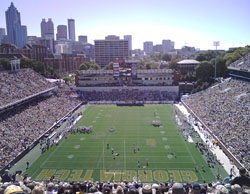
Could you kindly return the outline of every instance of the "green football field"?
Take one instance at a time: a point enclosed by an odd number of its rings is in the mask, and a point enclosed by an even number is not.
[[[140,107],[120,107],[113,105],[93,105],[88,107],[79,121],[75,126],[92,126],[93,130],[91,134],[84,134],[78,133],[69,135],[67,139],[62,139],[58,146],[54,146],[40,156],[38,160],[31,165],[27,172],[34,180],[40,181],[49,179],[53,174],[57,180],[68,181],[82,181],[86,180],[103,181],[132,181],[135,176],[143,182],[163,182],[167,181],[184,182],[192,182],[196,181],[201,182],[206,181],[208,182],[216,180],[215,175],[207,165],[201,154],[195,147],[195,143],[190,143],[184,139],[182,133],[178,131],[177,125],[174,119],[174,111],[172,105],[147,105]],[[161,122],[161,127],[156,127],[152,126],[152,120],[157,120]],[[203,164],[205,167],[205,172],[200,168]],[[110,132],[110,128],[115,129]],[[112,155],[112,147],[114,151]],[[109,149],[106,145],[109,144]],[[198,167],[196,171],[195,166]]]

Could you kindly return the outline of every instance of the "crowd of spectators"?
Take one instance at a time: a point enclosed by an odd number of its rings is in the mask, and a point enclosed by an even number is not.
[[[130,89],[125,89],[117,90],[119,89],[114,89],[111,91],[83,91],[79,92],[79,94],[84,100],[89,101],[176,101],[178,96],[178,94],[174,92],[165,91],[149,90]]]
[[[250,53],[247,54],[243,57],[242,57],[238,60],[232,63],[231,63],[229,67],[233,67],[237,68],[242,69],[250,70]]]
[[[250,109],[250,83],[245,81],[235,80],[230,78],[219,84],[204,91],[194,94],[183,100],[194,112],[210,129],[217,137],[236,158],[250,171],[250,151],[250,125],[249,121]]]
[[[54,89],[49,95],[43,95],[31,100],[30,102],[17,106],[13,109],[7,110],[0,115],[0,169],[1,169],[14,159],[19,154],[27,148],[32,143],[48,130],[51,126],[81,102],[78,98],[72,98],[72,92],[65,87],[67,86]],[[48,88],[49,88],[54,86],[44,78],[33,71],[29,69],[25,69],[13,74],[0,73],[0,85],[2,90],[8,91],[8,93],[4,93],[0,92],[1,103],[5,103],[12,102],[33,94],[41,92]],[[2,81],[3,77],[7,80]],[[7,75],[11,76],[9,79]]]
[[[0,72],[0,107],[1,107],[5,105],[20,100],[24,98],[35,94],[43,91],[52,87],[54,86],[45,79],[45,78],[34,71],[30,69],[21,69],[23,70],[16,71]]]
[[[29,179],[28,175],[22,176],[20,172],[18,172],[12,176],[9,175],[7,170],[2,177],[2,183],[0,183],[0,193],[9,194],[15,193],[24,194],[82,194],[86,193],[99,194],[246,194],[250,192],[249,188],[250,184],[250,179],[247,177],[245,169],[240,169],[240,171],[245,173],[232,179],[230,177],[226,177],[223,181],[214,183],[203,183],[201,184],[196,182],[188,183],[169,182],[159,183],[142,183],[138,180],[134,178],[133,182],[129,182],[125,180],[119,183],[84,181],[86,182],[64,182],[55,180],[53,175],[49,180],[41,182],[36,182]]]

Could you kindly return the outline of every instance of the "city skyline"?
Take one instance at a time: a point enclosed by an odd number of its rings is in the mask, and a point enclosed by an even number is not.
[[[175,42],[175,48],[180,48],[183,46],[193,46],[202,50],[209,49],[214,49],[213,41],[220,41],[220,45],[217,49],[227,49],[230,47],[244,46],[250,43],[249,33],[250,27],[248,20],[250,16],[248,9],[250,6],[250,1],[246,0],[214,0],[206,1],[192,0],[188,1],[184,0],[168,1],[159,0],[151,1],[139,0],[135,2],[130,0],[125,2],[121,1],[109,0],[104,2],[100,0],[93,1],[87,0],[86,1],[74,0],[74,3],[66,1],[62,1],[56,0],[52,2],[47,0],[34,2],[30,0],[26,0],[24,4],[22,0],[2,0],[0,10],[0,17],[5,18],[5,12],[12,1],[22,16],[22,21],[27,27],[28,35],[40,36],[40,24],[43,18],[52,18],[55,26],[60,25],[67,25],[67,21],[70,17],[75,20],[76,37],[80,35],[87,35],[90,43],[93,44],[94,40],[103,39],[108,35],[117,35],[121,38],[125,35],[132,35],[133,44],[132,42],[133,49],[143,48],[143,42],[151,41],[155,44],[161,44],[163,39],[169,39]],[[7,28],[4,19],[0,21],[0,28]]]

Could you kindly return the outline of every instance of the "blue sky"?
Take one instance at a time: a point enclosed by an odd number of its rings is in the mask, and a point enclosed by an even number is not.
[[[97,39],[103,39],[107,35],[117,35],[121,37],[128,34],[132,35],[133,49],[139,48],[143,48],[143,41],[152,41],[156,44],[161,44],[162,39],[170,39],[175,42],[175,47],[180,48],[185,45],[203,49],[214,49],[213,45],[213,41],[220,41],[219,49],[227,49],[230,47],[244,46],[250,44],[250,0],[69,0],[12,0],[13,3],[21,14],[21,20],[23,25],[27,25],[28,31],[28,35],[35,35],[40,36],[40,23],[43,18],[51,18],[54,23],[55,31],[57,25],[66,25],[68,17],[75,19],[76,27],[76,35],[87,35],[90,43]],[[1,0],[0,5],[0,27],[6,27],[5,18],[5,12],[10,4],[10,0]]]

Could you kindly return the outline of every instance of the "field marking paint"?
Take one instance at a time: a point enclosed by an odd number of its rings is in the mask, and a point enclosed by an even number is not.
[[[124,170],[126,170],[126,156],[125,143],[125,138],[124,140]]]
[[[43,168],[45,167],[43,167],[46,162],[48,161],[52,154],[54,154],[59,147],[60,147],[62,143],[60,144],[59,142],[59,144],[51,154],[50,152],[50,155],[40,164],[39,168],[36,169],[34,173],[33,173],[31,177],[35,176],[33,175],[36,174],[38,170]]]
[[[185,147],[186,149],[189,153],[193,162],[194,162],[194,165],[198,164],[197,163],[194,158],[188,146],[184,140],[183,141],[183,136],[179,135],[177,135],[181,138],[181,142],[182,141],[184,145],[187,145]],[[170,119],[171,117],[170,112],[169,114],[167,110],[168,109],[164,109],[167,113],[169,116]],[[201,176],[203,180],[205,180],[202,174],[203,173],[199,173]],[[173,118],[174,123],[176,123],[176,120]],[[173,110],[172,108],[171,110]]]
[[[188,143],[183,140],[183,137],[181,137],[182,142],[187,146],[185,146],[187,151],[188,151],[191,156],[192,159],[194,163],[195,166],[197,163],[192,154],[190,150],[188,145],[186,144]],[[204,182],[204,180],[205,180],[203,175],[201,174],[203,173],[201,173],[197,170],[201,176]],[[201,155],[201,157],[202,157],[202,156]]]
[[[110,174],[114,175],[115,178],[115,174],[122,175],[126,173],[122,172],[116,172],[116,171],[115,169],[113,173],[112,171],[110,172],[104,172],[105,175],[109,175]]]
[[[182,163],[189,164],[193,164],[193,162],[184,162],[186,161],[180,162],[176,162],[176,161],[174,162],[167,161],[163,162],[153,162],[156,164],[184,164]],[[84,161],[60,161],[60,163],[83,163],[85,162],[90,163],[94,161],[92,160],[88,160],[86,161],[82,162]],[[49,161],[49,163],[58,163],[58,159],[57,161]],[[147,158],[151,158],[153,157],[149,157]],[[78,159],[80,158],[78,157],[77,157]],[[190,157],[189,155],[188,157]],[[132,161],[131,163],[133,163]],[[160,167],[159,169],[161,169]]]
[[[105,164],[104,166],[105,161],[104,160],[105,160],[104,153],[104,139],[103,142],[103,154],[102,152],[103,155],[103,169],[105,169]]]

